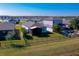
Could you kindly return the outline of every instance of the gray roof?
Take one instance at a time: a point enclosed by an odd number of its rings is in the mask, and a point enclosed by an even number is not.
[[[35,26],[39,27],[43,27],[44,26],[42,22],[35,22],[37,23],[30,21],[27,22],[22,25],[29,27],[29,28]]]
[[[15,24],[11,23],[0,23],[0,30],[14,30],[15,28]]]
[[[29,21],[25,23],[22,25],[29,27],[30,27],[35,23],[31,21]]]
[[[39,28],[44,26],[44,24],[42,23],[36,23],[31,26],[37,26]]]

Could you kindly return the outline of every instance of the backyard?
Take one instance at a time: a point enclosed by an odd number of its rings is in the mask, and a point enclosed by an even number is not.
[[[13,47],[7,48],[0,48],[0,55],[24,55],[22,56],[27,55],[49,55],[47,56],[54,55],[79,55],[79,38],[74,38],[72,39],[67,39],[63,41],[57,42],[51,42],[53,41],[49,42],[51,41],[43,42],[42,44],[38,42],[40,44],[34,43],[36,44],[38,45],[33,45],[19,48],[11,48]],[[19,41],[13,41],[17,43],[15,44],[22,44],[23,46],[24,42],[25,41],[20,40],[22,41],[18,40]],[[3,42],[2,41],[2,43],[3,43]],[[31,41],[31,43],[32,43],[32,42]]]

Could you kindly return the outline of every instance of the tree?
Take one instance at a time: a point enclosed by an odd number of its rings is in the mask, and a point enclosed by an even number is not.
[[[28,39],[29,40],[33,39],[31,35],[27,34],[27,30],[25,28],[21,28],[21,30],[23,34],[23,38],[25,42],[25,45],[29,45]]]
[[[14,33],[15,32],[8,32],[5,38],[7,39],[5,40],[8,40],[13,39]]]
[[[13,41],[15,33],[14,31],[9,31],[5,37],[6,40],[10,42],[10,44],[13,44]]]
[[[25,28],[21,28],[22,34],[23,32],[23,37],[25,44],[26,46],[27,44],[27,39],[26,38],[27,32]]]
[[[76,19],[72,19],[70,22],[69,28],[70,27],[74,29],[79,29],[79,18],[74,18]]]
[[[19,18],[16,22],[16,24],[19,24],[20,22]]]
[[[22,34],[27,34],[27,30],[25,28],[21,28],[21,31],[24,33]]]

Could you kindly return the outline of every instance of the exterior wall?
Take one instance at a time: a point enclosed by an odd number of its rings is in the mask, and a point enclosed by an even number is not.
[[[4,20],[3,22],[10,22],[8,20]]]
[[[44,20],[43,23],[45,27],[46,25],[46,30],[50,32],[53,32],[53,21],[51,20]]]
[[[47,31],[52,32],[53,32],[53,28],[47,28]]]
[[[70,19],[63,18],[63,24],[69,25],[70,23]]]
[[[48,20],[44,20],[43,22],[44,26],[51,27],[53,27],[53,21],[51,20],[52,21]]]
[[[63,24],[63,20],[61,19],[53,19],[53,23],[54,25]]]

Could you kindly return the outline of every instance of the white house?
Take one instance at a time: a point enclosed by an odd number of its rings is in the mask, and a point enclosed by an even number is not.
[[[47,27],[47,31],[52,32],[53,32],[53,21],[51,20],[43,20],[43,25]]]
[[[32,32],[33,33],[39,33],[37,34],[44,33],[48,33],[46,32],[52,33],[53,31],[53,27],[52,29],[53,24],[52,20],[42,20],[44,21],[36,22],[29,21],[23,24],[22,25],[23,29],[24,28],[29,32],[30,29]]]

